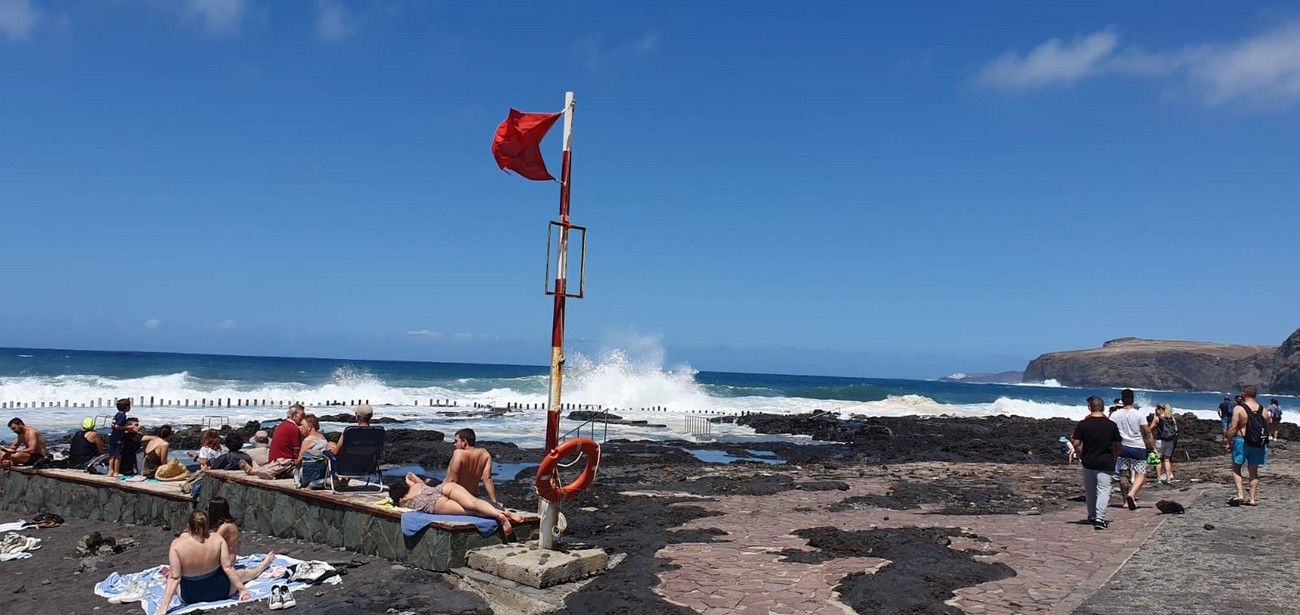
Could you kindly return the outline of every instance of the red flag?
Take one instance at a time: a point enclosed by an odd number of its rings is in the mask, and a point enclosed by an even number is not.
[[[492,143],[492,152],[500,169],[509,169],[528,179],[541,181],[554,180],[546,168],[540,149],[540,142],[551,127],[563,114],[524,113],[511,108],[506,119],[499,125]]]

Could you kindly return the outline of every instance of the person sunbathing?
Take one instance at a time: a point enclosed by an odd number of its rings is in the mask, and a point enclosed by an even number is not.
[[[234,558],[221,536],[210,532],[206,513],[195,511],[189,517],[186,530],[171,543],[168,555],[167,583],[156,613],[162,615],[167,613],[173,596],[179,591],[182,600],[187,604],[225,600],[237,594],[241,602],[250,599],[245,584],[258,576],[270,566],[276,555],[271,551],[257,567],[245,570],[235,570]]]
[[[454,482],[446,482],[435,485],[428,484],[412,473],[407,473],[403,480],[389,485],[389,495],[394,505],[433,514],[450,515],[469,515],[495,519],[501,524],[503,532],[507,535],[514,533],[512,523],[520,523],[525,520],[518,514],[499,509],[469,493],[465,488]]]

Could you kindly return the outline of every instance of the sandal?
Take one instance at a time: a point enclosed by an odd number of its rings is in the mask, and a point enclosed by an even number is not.
[[[1237,507],[1242,505],[1244,501],[1242,499],[1235,497],[1231,497],[1227,502],[1227,506]]]

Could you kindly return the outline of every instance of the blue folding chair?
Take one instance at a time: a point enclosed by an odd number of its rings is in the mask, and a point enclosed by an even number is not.
[[[327,481],[332,492],[337,492],[338,481],[342,479],[365,479],[365,490],[374,487],[378,493],[387,489],[382,483],[380,467],[385,436],[384,427],[365,427],[353,426],[345,429],[342,438],[343,444],[336,454],[327,454]]]

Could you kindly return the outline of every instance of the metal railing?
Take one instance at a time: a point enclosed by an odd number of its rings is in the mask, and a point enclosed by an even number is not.
[[[684,416],[684,429],[689,433],[698,438],[712,438],[711,429],[712,423],[707,416],[688,414]]]

